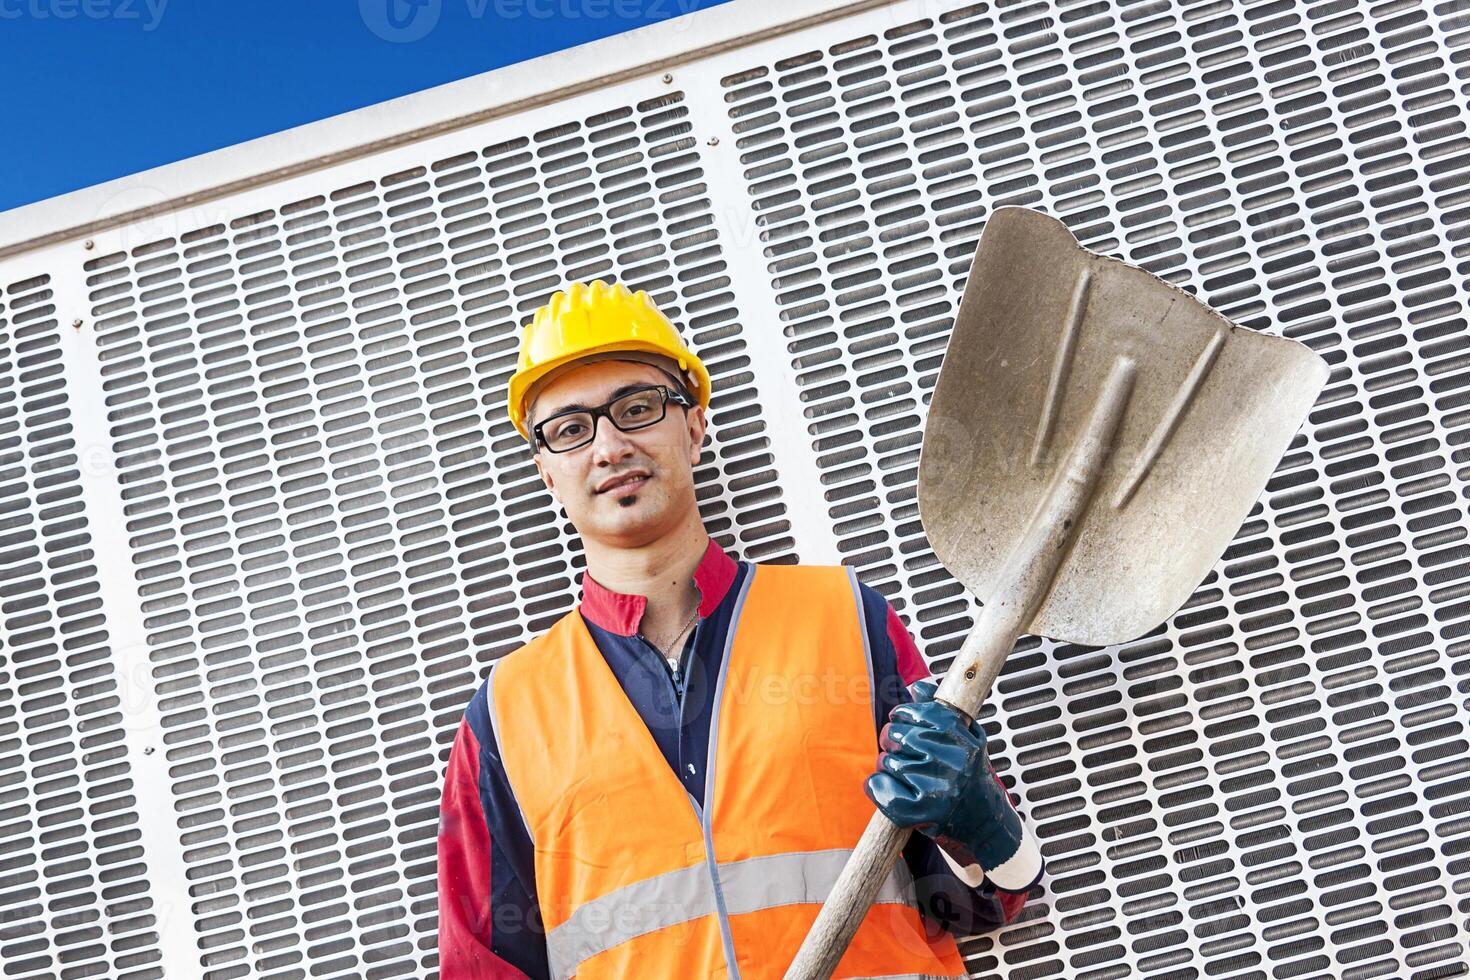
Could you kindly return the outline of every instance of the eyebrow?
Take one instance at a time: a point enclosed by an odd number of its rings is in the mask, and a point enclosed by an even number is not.
[[[613,391],[607,401],[612,401],[634,391],[648,387],[657,387],[655,382],[637,382],[623,385]],[[572,403],[560,407],[545,416],[542,421],[567,413],[581,411],[591,411],[594,406],[581,403]]]

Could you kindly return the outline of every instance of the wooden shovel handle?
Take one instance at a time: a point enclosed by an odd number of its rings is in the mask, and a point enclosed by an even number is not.
[[[893,823],[880,811],[875,811],[797,955],[786,974],[787,980],[795,978],[829,978],[869,909],[882,883],[899,857],[912,832]]]
[[[897,826],[880,811],[875,811],[785,976],[785,980],[828,980],[866,915],[882,883],[913,832]],[[955,664],[936,692],[936,699],[948,702],[972,718],[1000,670],[1017,634],[1015,606],[998,603],[983,610],[956,658]],[[974,671],[965,669],[964,664],[975,665]]]
[[[1110,453],[1132,390],[1137,368],[1131,358],[1116,358],[1083,432],[1000,573],[1001,589],[987,602],[934,696],[973,718],[978,713],[1015,642],[1045,598],[1077,532],[1077,527],[1097,488],[1100,473]],[[785,980],[829,980],[910,833],[875,812],[785,976]]]

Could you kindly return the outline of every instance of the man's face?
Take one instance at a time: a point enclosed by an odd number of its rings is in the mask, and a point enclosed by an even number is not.
[[[670,401],[662,422],[631,432],[620,432],[607,417],[597,418],[595,439],[582,447],[557,454],[538,443],[534,459],[537,470],[582,537],[620,547],[637,547],[655,541],[677,527],[696,506],[692,468],[698,462],[706,426],[704,411],[699,405],[686,410]],[[569,409],[599,407],[633,387],[646,384],[672,386],[668,377],[649,364],[605,359],[576,367],[551,380],[533,394],[528,421],[533,425]]]

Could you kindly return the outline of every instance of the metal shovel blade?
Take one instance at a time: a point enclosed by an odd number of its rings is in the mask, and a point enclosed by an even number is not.
[[[973,718],[1021,632],[1099,647],[1130,640],[1155,628],[1184,603],[1235,534],[1328,377],[1326,362],[1299,343],[1239,328],[1191,296],[1138,268],[1082,249],[1061,222],[1025,208],[1002,208],[991,214],[981,239],[930,407],[920,462],[918,495],[922,522],[936,555],[985,605],[934,696]],[[785,980],[824,980],[832,974],[910,832],[875,812],[791,964]],[[1035,847],[996,868],[1024,886],[1040,868]]]
[[[1049,591],[1022,631],[1074,643],[1103,646],[1134,639],[1161,624],[1187,600],[1235,535],[1328,377],[1327,362],[1300,343],[1239,327],[1184,291],[1134,266],[1081,248],[1062,222],[1030,209],[1006,206],[991,214],[977,250],[929,412],[920,461],[918,495],[922,523],[935,553],[950,572],[984,603],[1001,590],[1000,570],[1030,526],[1070,448],[1077,443],[1112,366],[1127,357],[1137,365],[1136,379],[1116,441]]]

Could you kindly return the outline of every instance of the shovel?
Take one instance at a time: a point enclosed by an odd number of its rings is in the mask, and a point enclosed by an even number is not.
[[[1030,209],[1006,206],[991,213],[977,250],[929,410],[921,454],[918,494],[922,523],[934,552],[949,571],[983,602],[983,609],[935,694],[971,718],[978,713],[1017,636],[1026,633],[1093,647],[1129,641],[1159,626],[1188,599],[1240,527],[1328,377],[1328,364],[1303,344],[1238,327],[1188,293],[1138,268],[1083,249],[1060,221]],[[826,980],[833,972],[910,834],[876,811],[785,976],[787,980]]]

